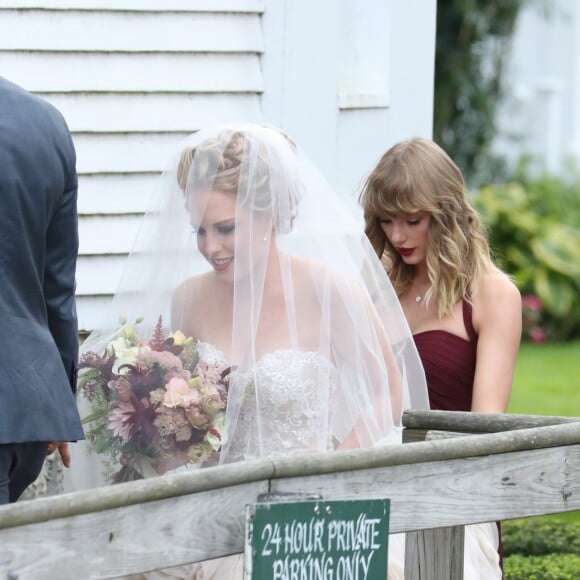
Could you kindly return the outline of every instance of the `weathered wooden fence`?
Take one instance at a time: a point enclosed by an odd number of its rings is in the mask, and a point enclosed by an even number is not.
[[[406,445],[290,457],[274,461],[263,460],[175,474],[104,488],[29,501],[0,508],[0,578],[13,580],[109,578],[243,552],[245,505],[265,501],[314,498],[330,500],[389,497],[391,501],[390,533],[407,532],[406,579],[462,579],[463,525],[580,509],[580,418],[477,414],[428,411],[405,413]]]

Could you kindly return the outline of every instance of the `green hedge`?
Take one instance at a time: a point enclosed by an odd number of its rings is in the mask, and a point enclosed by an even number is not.
[[[529,519],[522,519],[502,522],[502,540],[504,552],[504,572],[506,580],[574,580],[580,578],[580,522],[566,522],[557,520]]]
[[[580,336],[580,251],[580,178],[576,177],[570,181],[548,177],[532,179],[522,175],[508,183],[482,187],[474,198],[474,202],[490,232],[490,242],[495,256],[502,268],[511,275],[523,295],[534,295],[540,298],[543,308],[541,325],[550,340],[569,340]]]
[[[580,556],[575,554],[552,554],[544,556],[529,556],[527,557],[516,554],[504,559],[504,573],[506,580],[577,580],[580,576]]]
[[[524,556],[541,556],[556,553],[565,553],[574,554],[580,557],[580,522],[563,522],[556,520],[540,520],[525,519],[502,522],[502,542],[505,557],[516,554]],[[580,567],[578,576],[580,579]]]

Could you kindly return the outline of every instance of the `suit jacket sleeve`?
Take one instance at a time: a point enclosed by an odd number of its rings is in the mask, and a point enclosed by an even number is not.
[[[78,327],[75,298],[75,277],[78,248],[77,180],[76,167],[76,159],[72,142],[69,137],[69,145],[65,171],[65,189],[49,224],[46,235],[46,261],[44,281],[44,291],[50,331],[58,348],[73,391],[76,391],[76,379],[79,347],[78,336]]]

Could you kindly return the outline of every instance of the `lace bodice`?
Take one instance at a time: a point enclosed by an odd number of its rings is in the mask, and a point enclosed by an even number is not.
[[[228,414],[227,436],[231,439],[227,452],[226,462],[263,457],[271,457],[306,451],[324,451],[332,448],[332,407],[337,381],[336,369],[327,359],[318,353],[294,350],[276,350],[261,357],[257,362],[254,369],[235,375],[231,382],[234,390],[230,395],[234,401],[240,398],[235,394],[244,388],[245,392],[237,414],[237,405]],[[198,347],[200,358],[210,363],[222,363],[227,360],[223,353],[208,343],[199,342]]]

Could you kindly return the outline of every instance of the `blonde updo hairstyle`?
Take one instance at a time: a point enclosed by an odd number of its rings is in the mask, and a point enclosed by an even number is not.
[[[196,145],[187,146],[182,152],[177,166],[177,180],[180,188],[187,197],[201,190],[215,190],[242,197],[239,201],[242,206],[254,212],[271,211],[274,222],[274,229],[280,233],[288,233],[291,229],[296,213],[298,198],[292,187],[295,183],[294,177],[288,174],[295,148],[294,142],[281,131],[269,127],[255,126],[250,133],[243,131],[224,130]]]
[[[381,226],[381,221],[390,217],[425,212],[431,216],[428,233],[427,266],[430,287],[426,294],[427,305],[437,293],[438,314],[441,318],[451,313],[455,303],[461,299],[471,302],[471,296],[477,292],[482,273],[495,269],[490,254],[486,231],[478,214],[468,202],[465,183],[460,170],[444,150],[431,140],[417,137],[396,144],[385,153],[366,181],[360,199],[364,211],[366,235],[380,258],[387,258],[389,273],[397,294],[401,295],[411,287],[415,273],[415,267],[404,262],[399,254],[387,238]]]

